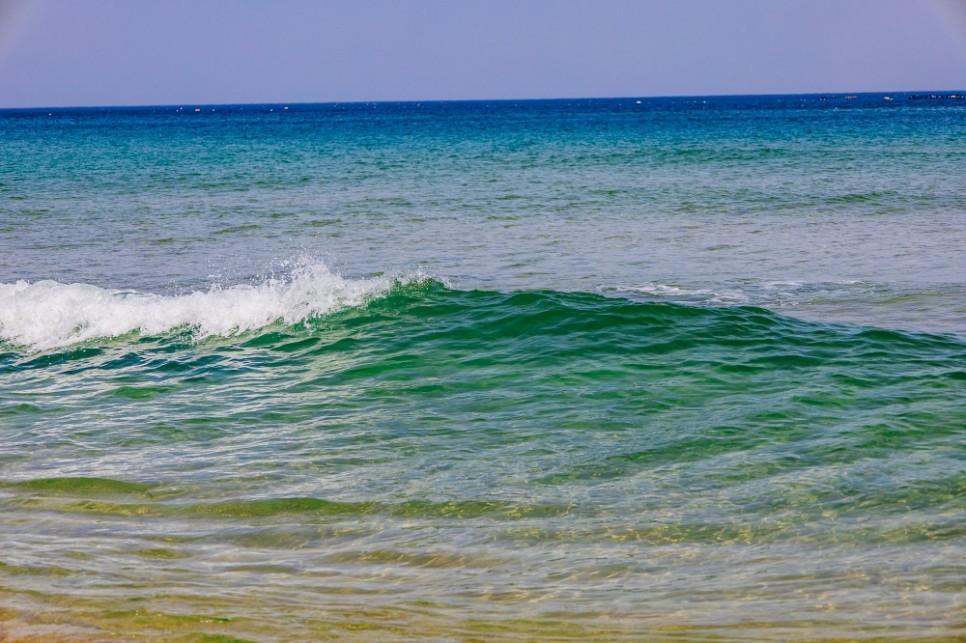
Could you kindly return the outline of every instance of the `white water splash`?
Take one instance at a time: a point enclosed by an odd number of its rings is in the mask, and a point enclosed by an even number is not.
[[[657,299],[681,303],[717,305],[754,305],[779,310],[788,307],[807,305],[816,302],[852,301],[857,294],[868,294],[880,289],[874,284],[857,280],[842,280],[815,282],[792,280],[774,280],[768,281],[746,280],[740,283],[731,282],[725,287],[693,287],[670,283],[652,282],[631,286],[604,287],[600,290],[635,294]]]
[[[281,321],[291,324],[350,306],[358,305],[389,290],[394,282],[391,278],[368,279],[347,279],[333,273],[323,263],[298,266],[288,278],[268,279],[254,285],[214,286],[207,290],[172,296],[106,289],[86,284],[65,284],[53,281],[0,283],[0,340],[39,351],[66,346],[93,339],[114,337],[136,332],[146,336],[159,334],[182,327],[191,327],[199,338],[213,335],[228,336]]]
[[[750,299],[748,294],[735,289],[727,289],[689,288],[677,285],[651,282],[638,286],[617,288],[617,290],[630,293],[636,293],[658,298],[689,303],[705,303],[727,305],[739,305],[749,303]]]

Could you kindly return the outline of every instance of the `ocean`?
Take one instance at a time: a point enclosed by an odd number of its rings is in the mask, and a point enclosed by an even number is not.
[[[646,640],[962,640],[966,626],[966,106],[959,95],[886,94],[343,104],[205,105],[0,111],[0,638],[15,640]]]

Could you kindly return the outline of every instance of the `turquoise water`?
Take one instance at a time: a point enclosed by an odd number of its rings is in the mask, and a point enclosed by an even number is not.
[[[28,637],[296,640],[329,638],[754,640],[959,637],[966,626],[966,140],[966,104],[883,95],[399,104],[223,106],[0,112],[0,634]]]

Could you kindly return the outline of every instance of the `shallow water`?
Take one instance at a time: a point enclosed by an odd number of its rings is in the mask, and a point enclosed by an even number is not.
[[[321,638],[541,638],[760,639],[957,637],[966,625],[966,264],[961,256],[966,238],[966,109],[959,102],[868,97],[792,97],[293,106],[247,106],[0,112],[0,507],[0,634],[23,636],[290,639]]]

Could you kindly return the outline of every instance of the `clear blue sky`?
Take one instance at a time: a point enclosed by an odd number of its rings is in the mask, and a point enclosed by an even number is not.
[[[966,89],[966,0],[147,0],[0,0],[0,107],[42,106],[570,97],[937,90]]]

